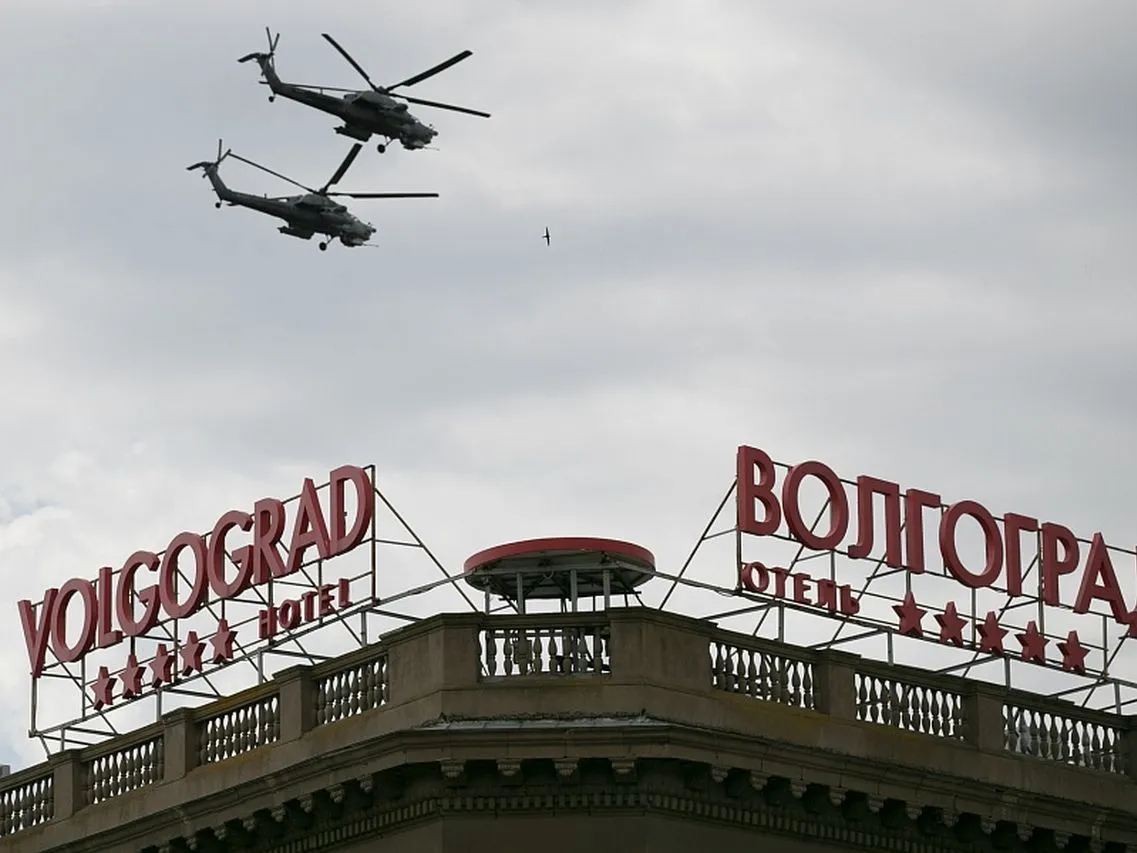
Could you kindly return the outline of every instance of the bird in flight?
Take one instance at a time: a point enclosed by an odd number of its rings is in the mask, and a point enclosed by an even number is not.
[[[548,227],[546,227],[545,232],[543,238],[546,242],[547,246],[550,245],[550,236]]]

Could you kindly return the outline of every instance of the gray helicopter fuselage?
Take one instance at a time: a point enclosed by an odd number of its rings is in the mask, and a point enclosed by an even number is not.
[[[374,134],[398,141],[407,149],[420,149],[429,144],[437,134],[436,130],[418,119],[409,111],[407,104],[382,92],[367,90],[350,92],[338,97],[309,88],[291,84],[279,79],[268,56],[258,56],[258,61],[273,94],[336,116],[344,121],[344,127],[336,129],[340,134],[365,142]]]
[[[348,211],[346,207],[330,198],[312,193],[280,198],[273,198],[232,190],[220,178],[212,164],[206,168],[206,173],[220,201],[233,206],[242,206],[284,220],[294,237],[317,233],[340,239],[346,245],[362,245],[376,232],[374,226],[364,222]]]
[[[411,114],[407,104],[381,92],[364,90],[345,94],[341,100],[345,103],[344,117],[347,122],[367,127],[373,125],[395,128],[397,132],[385,135],[407,141],[424,140],[424,144],[430,141],[436,134],[434,130]]]
[[[366,141],[374,134],[399,141],[405,148],[412,149],[426,147],[436,135],[436,130],[422,122],[409,111],[407,104],[380,92],[368,90],[347,93],[338,98],[285,85],[278,94],[337,116],[344,121],[343,135]]]

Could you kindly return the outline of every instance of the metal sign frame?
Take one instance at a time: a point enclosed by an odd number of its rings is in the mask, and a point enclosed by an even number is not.
[[[1069,604],[1047,604],[1037,592],[1041,582],[1040,549],[1023,550],[1023,594],[1012,597],[1001,584],[982,590],[968,589],[951,576],[943,560],[926,550],[927,567],[922,575],[886,565],[880,529],[869,557],[850,558],[848,547],[813,551],[791,535],[784,517],[777,532],[761,537],[739,531],[737,516],[738,480],[735,476],[677,575],[658,574],[672,581],[659,606],[662,610],[679,586],[732,596],[741,606],[703,616],[715,622],[732,621],[751,633],[787,642],[787,626],[809,624],[813,638],[829,634],[828,639],[810,639],[810,648],[839,648],[900,663],[1038,692],[1041,677],[1048,683],[1041,692],[1096,709],[1125,713],[1137,702],[1137,660],[1132,665],[1123,653],[1129,634],[1097,599],[1089,613],[1077,614]],[[739,581],[743,565],[756,560],[782,567],[791,573],[815,571],[815,576],[839,584],[860,578],[853,586],[861,610],[851,616],[766,592],[758,593],[745,589]],[[734,547],[734,587],[722,585],[722,563],[717,563],[713,580],[696,579],[691,572],[709,546],[729,535]],[[943,614],[946,601],[953,600],[965,624],[962,648],[941,641],[934,616]],[[1074,630],[1087,653],[1084,673],[1063,670],[1053,651],[1068,638],[1068,630]],[[923,637],[900,634],[897,612],[908,593],[923,611]],[[978,629],[989,612],[993,611],[1003,634],[1004,653],[981,651]],[[1025,633],[1031,620],[1046,641],[1047,662],[1026,661],[1018,634]],[[800,508],[812,534],[821,536],[832,498],[826,494]],[[1119,557],[1137,565],[1137,550],[1106,546],[1115,566]],[[857,482],[839,477],[851,506],[856,506]],[[772,459],[780,483],[793,466]],[[1086,549],[1092,541],[1078,535],[1079,548]],[[782,561],[767,556],[773,550],[781,551]],[[931,592],[932,588],[947,589],[946,583],[956,592]],[[941,517],[948,505],[939,505]],[[1131,588],[1126,600],[1135,600]]]
[[[90,745],[138,727],[179,706],[209,702],[265,680],[273,663],[314,664],[376,640],[376,628],[391,628],[422,617],[392,612],[387,605],[408,595],[421,595],[461,579],[449,573],[376,485],[376,465],[364,466],[375,497],[375,508],[366,537],[351,551],[326,560],[316,557],[303,560],[294,574],[269,580],[228,599],[219,599],[211,588],[201,610],[183,619],[163,618],[150,631],[106,649],[94,648],[75,664],[57,660],[49,648],[41,676],[31,679],[29,737],[40,741],[46,753]],[[259,636],[259,613],[341,579],[347,580],[351,604],[263,640]],[[425,558],[442,579],[385,597],[381,596],[379,570],[392,550],[409,550]],[[215,632],[222,619],[235,634],[232,659],[214,665],[206,657],[200,670],[183,676],[177,650],[192,630],[202,639]],[[141,695],[124,700],[118,693],[112,704],[96,709],[92,689],[99,667],[104,666],[119,679],[129,656],[133,656],[146,672]],[[149,665],[161,643],[174,654],[175,682],[151,688]],[[179,565],[175,583],[179,589],[189,588],[192,582]],[[282,501],[287,510],[300,502],[300,492]],[[226,569],[231,572],[237,568],[231,551],[226,552]],[[328,479],[315,488],[322,499],[329,489]],[[457,591],[473,610],[479,609],[463,589]],[[287,560],[289,546],[282,541],[278,548]],[[113,571],[112,580],[116,584],[122,568]],[[43,605],[42,600],[35,605],[36,617]],[[140,604],[136,590],[132,604]]]

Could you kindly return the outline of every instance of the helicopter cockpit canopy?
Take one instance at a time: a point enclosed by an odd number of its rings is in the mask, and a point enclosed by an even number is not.
[[[309,193],[300,197],[298,203],[304,206],[316,208],[321,208],[334,207],[336,204],[326,197],[313,193]]]

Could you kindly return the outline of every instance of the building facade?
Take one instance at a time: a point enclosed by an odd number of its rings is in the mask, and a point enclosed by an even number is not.
[[[320,665],[288,668],[265,683],[212,704],[167,713],[159,723],[0,778],[0,849],[27,853],[54,851],[374,851],[539,853],[713,850],[717,853],[864,851],[1137,851],[1136,736],[1130,720],[1046,697],[829,651],[815,651],[721,630],[711,623],[641,607],[584,613],[442,614],[388,635],[376,643]]]

